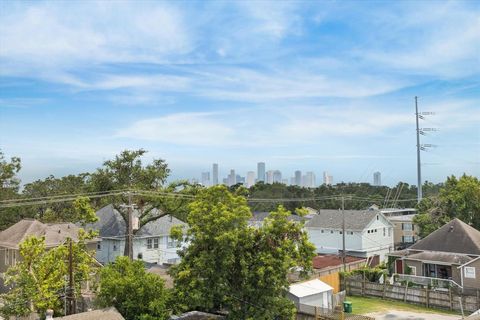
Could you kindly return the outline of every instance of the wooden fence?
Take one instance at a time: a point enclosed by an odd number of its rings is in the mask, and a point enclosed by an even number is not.
[[[375,297],[386,299],[391,299],[425,306],[429,308],[435,308],[448,309],[458,311],[462,310],[466,312],[473,312],[480,309],[480,290],[477,290],[475,295],[467,295],[457,293],[450,289],[446,290],[433,290],[425,288],[415,288],[406,286],[392,285],[386,283],[382,284],[352,279],[346,279],[346,287],[347,295],[351,295]]]

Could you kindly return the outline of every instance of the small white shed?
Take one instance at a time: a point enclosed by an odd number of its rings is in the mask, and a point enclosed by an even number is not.
[[[293,284],[292,284],[289,289],[287,296],[289,299],[293,301],[297,308],[297,309],[301,309],[301,305],[305,305],[314,307],[318,307],[326,309],[332,309],[333,299],[333,288],[329,285],[317,279],[307,281]]]

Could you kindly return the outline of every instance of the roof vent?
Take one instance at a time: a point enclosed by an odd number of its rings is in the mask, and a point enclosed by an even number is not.
[[[453,232],[454,228],[454,227],[452,224],[450,227],[450,232]]]

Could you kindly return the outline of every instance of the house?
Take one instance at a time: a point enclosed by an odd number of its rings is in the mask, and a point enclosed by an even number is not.
[[[78,233],[80,228],[74,224],[70,223],[43,223],[37,220],[31,219],[23,219],[5,230],[0,232],[0,290],[5,289],[2,281],[3,275],[9,267],[13,266],[21,259],[20,252],[20,244],[26,240],[29,236],[44,237],[46,248],[53,248],[62,244],[69,238],[74,241],[78,241]],[[95,250],[97,239],[93,239],[87,243],[87,249]]]
[[[378,210],[369,209],[367,210],[344,210],[345,232],[345,249],[347,255],[356,257],[367,258],[374,261],[374,264],[384,261],[386,254],[393,250],[393,224]],[[338,210],[319,210],[317,215],[315,215],[304,225],[307,231],[311,242],[315,245],[317,253],[321,253],[338,254],[338,252],[343,250],[343,222],[342,211]]]
[[[302,309],[310,309],[307,307],[317,307],[330,310],[333,308],[333,288],[327,284],[317,279],[301,282],[290,285],[289,290],[287,296],[296,306],[297,310],[302,311]]]
[[[419,240],[419,234],[420,230],[418,225],[414,224],[413,220],[416,215],[414,214],[410,214],[408,215],[399,215],[387,216],[388,220],[394,225],[393,233],[394,237],[394,246],[396,250],[404,249],[410,246]]]
[[[56,319],[63,320],[100,320],[98,319],[105,320],[125,320],[123,316],[113,307],[105,308],[105,309],[89,311],[71,315],[60,317],[53,317],[53,310],[47,310],[46,320]]]
[[[170,237],[170,231],[173,226],[186,226],[186,223],[170,215],[166,215],[158,219],[150,222],[142,226],[135,234],[133,238],[133,257],[150,263],[165,264],[172,264],[177,263],[179,259],[177,242]],[[98,230],[101,241],[97,243],[96,256],[97,260],[104,264],[110,262],[114,261],[116,257],[124,255],[125,240],[126,234],[126,224],[120,213],[111,205],[108,205],[97,211],[98,221],[89,227]],[[134,216],[138,213],[134,209]]]
[[[400,274],[406,274],[414,276],[449,280],[463,288],[480,288],[480,231],[455,218],[426,237],[411,246],[407,249],[393,252],[388,255],[395,260],[393,266],[394,272]]]

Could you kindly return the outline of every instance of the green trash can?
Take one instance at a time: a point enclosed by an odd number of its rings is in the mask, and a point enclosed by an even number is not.
[[[352,313],[352,303],[349,301],[344,301],[343,304],[344,312],[347,313]]]

